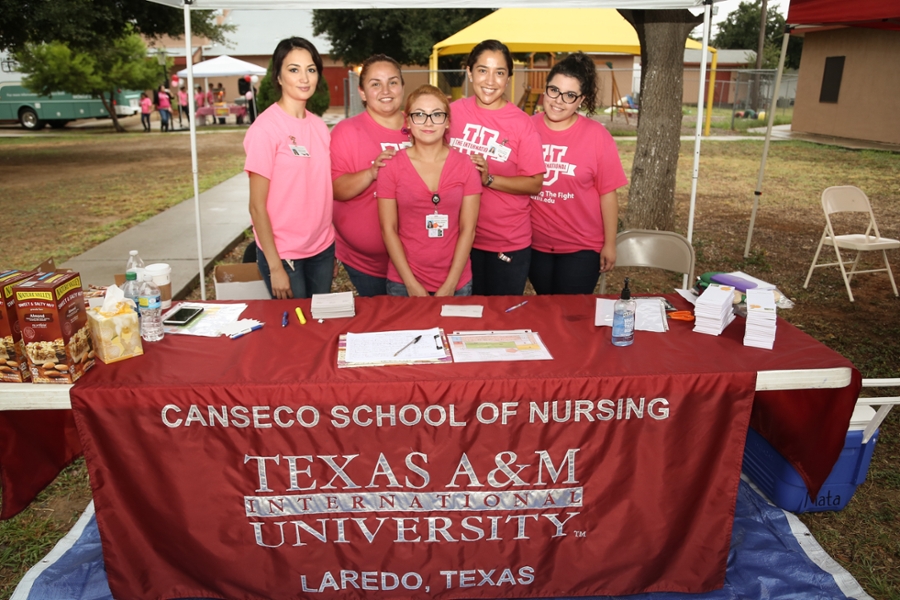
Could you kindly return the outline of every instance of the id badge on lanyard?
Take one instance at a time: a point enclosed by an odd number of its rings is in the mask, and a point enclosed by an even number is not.
[[[425,225],[429,238],[440,238],[444,237],[444,230],[449,227],[449,216],[445,214],[440,214],[437,209],[440,199],[439,195],[436,192],[432,197],[432,202],[435,208],[435,212],[426,216],[426,221]]]

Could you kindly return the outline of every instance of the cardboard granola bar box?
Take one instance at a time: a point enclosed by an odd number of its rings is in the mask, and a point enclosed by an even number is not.
[[[30,380],[31,374],[27,364],[13,293],[13,286],[34,276],[36,272],[28,271],[11,270],[0,273],[0,382],[24,383]]]
[[[34,383],[74,383],[95,363],[80,274],[73,272],[62,273],[47,273],[13,286],[13,290],[28,363]]]

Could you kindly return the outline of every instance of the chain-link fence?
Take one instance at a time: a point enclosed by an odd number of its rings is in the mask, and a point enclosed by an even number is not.
[[[737,118],[754,118],[768,109],[776,74],[775,70],[717,69],[712,91],[712,107],[731,111],[732,121]],[[639,65],[628,69],[597,67],[598,95],[598,110],[612,117],[632,115],[639,113],[641,72]],[[511,101],[529,112],[540,109],[540,97],[546,85],[546,78],[550,69],[532,69],[516,67],[510,85]],[[438,74],[438,87],[453,99],[470,96],[471,90],[465,70],[439,70]],[[797,73],[787,73],[783,75],[776,106],[779,115],[789,120],[796,94]],[[686,107],[695,107],[698,103],[699,69],[685,68],[682,101]],[[364,108],[357,92],[358,76],[352,70],[346,82],[345,103],[347,116],[359,114]],[[430,71],[422,69],[404,69],[405,88],[409,91],[429,81]],[[704,104],[709,99],[710,73],[707,69]]]

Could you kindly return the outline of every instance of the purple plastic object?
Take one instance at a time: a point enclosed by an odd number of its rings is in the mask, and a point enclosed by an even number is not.
[[[714,282],[718,283],[722,285],[731,286],[742,292],[746,292],[749,289],[757,288],[757,284],[754,283],[740,277],[731,274],[719,273],[721,274],[712,275],[710,279]]]

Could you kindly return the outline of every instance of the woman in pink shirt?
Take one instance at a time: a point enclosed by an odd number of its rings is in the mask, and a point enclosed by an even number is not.
[[[334,262],[334,233],[332,223],[332,191],[328,128],[321,119],[306,109],[308,100],[314,95],[322,69],[322,60],[314,45],[302,38],[293,37],[281,41],[276,48],[272,61],[273,84],[280,98],[260,115],[249,128],[244,141],[247,156],[245,166],[250,182],[250,213],[257,245],[257,266],[273,298],[308,298],[313,294],[330,292]]]
[[[533,229],[532,256],[529,278],[537,294],[592,294],[601,273],[611,270],[616,262],[616,234],[618,223],[618,203],[616,189],[628,184],[613,138],[600,123],[578,114],[582,107],[589,116],[594,112],[597,98],[596,66],[589,56],[578,51],[556,64],[549,73],[543,100],[544,112],[534,115],[533,120],[542,142],[546,166],[541,193],[534,195],[531,214]]]
[[[140,105],[141,109],[141,120],[144,132],[151,132],[150,121],[150,115],[152,111],[153,103],[146,93],[142,92],[141,95]]]
[[[184,115],[189,121],[190,119],[189,113],[188,96],[185,86],[182,86],[178,93],[180,112],[180,114]],[[181,121],[179,121],[179,126],[181,126]]]
[[[169,124],[171,116],[171,97],[169,92],[164,85],[160,85],[158,92],[158,103],[157,107],[160,114],[161,132],[167,132],[169,129]]]
[[[474,238],[482,186],[479,174],[471,160],[449,147],[445,139],[449,123],[449,106],[445,95],[436,87],[424,84],[410,94],[406,103],[407,124],[413,140],[413,146],[400,151],[382,167],[377,182],[378,210],[384,242],[390,257],[387,279],[387,294],[395,296],[435,296],[471,295],[472,283],[471,261],[469,256]]]
[[[367,59],[362,65],[359,80],[359,93],[366,109],[363,113],[339,122],[332,131],[331,144],[332,172],[334,191],[334,222],[336,237],[336,258],[342,262],[359,296],[385,295],[389,258],[382,238],[375,195],[376,182],[380,170],[397,151],[410,145],[408,132],[404,132],[403,95],[403,78],[400,66],[394,59],[379,53]]]
[[[473,290],[475,295],[521,295],[524,291],[530,263],[531,243],[530,195],[540,192],[544,164],[539,138],[528,116],[502,96],[508,85],[513,65],[508,48],[498,40],[487,40],[474,47],[467,60],[467,74],[475,96],[455,101],[452,106],[451,146],[469,155],[481,174],[483,186],[480,212],[472,254]]]

